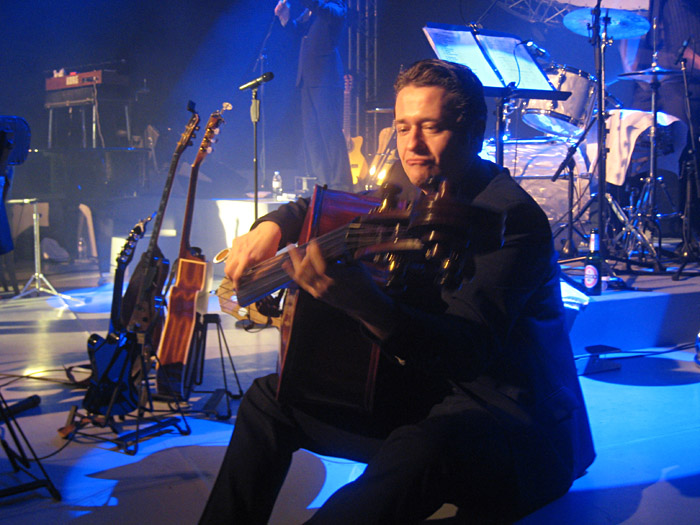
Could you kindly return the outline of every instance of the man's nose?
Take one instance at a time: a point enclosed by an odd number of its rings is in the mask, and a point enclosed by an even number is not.
[[[422,134],[420,128],[416,127],[411,129],[408,134],[407,141],[407,146],[411,149],[417,149],[423,145],[423,139]]]

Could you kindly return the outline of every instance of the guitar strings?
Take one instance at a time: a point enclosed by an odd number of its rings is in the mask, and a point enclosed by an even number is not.
[[[348,245],[358,247],[376,244],[386,239],[388,235],[395,235],[397,230],[396,226],[390,226],[359,224],[354,223],[323,235],[314,239],[318,242],[324,256],[328,258],[341,255],[348,250]],[[289,259],[288,253],[282,253],[251,268],[243,274],[238,292],[239,297],[255,297],[273,292],[272,288],[279,289],[288,283],[291,279],[281,265]],[[226,292],[234,292],[231,280],[226,277],[219,288]],[[406,228],[402,226],[398,228],[398,234],[402,233]],[[304,253],[306,243],[298,248]]]

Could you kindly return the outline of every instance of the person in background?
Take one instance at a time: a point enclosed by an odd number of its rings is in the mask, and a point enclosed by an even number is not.
[[[307,176],[317,179],[319,185],[325,184],[334,189],[349,191],[352,187],[352,178],[347,147],[342,129],[343,115],[343,67],[338,47],[342,36],[347,7],[343,0],[300,0],[305,10],[297,17],[292,20],[289,2],[283,0],[277,4],[274,11],[283,26],[299,32],[301,36],[296,83],[301,95],[301,121],[303,136],[302,146]]]

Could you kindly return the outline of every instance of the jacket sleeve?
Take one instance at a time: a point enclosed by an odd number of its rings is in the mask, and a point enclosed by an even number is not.
[[[302,198],[296,201],[285,204],[255,221],[250,230],[255,228],[262,222],[268,221],[275,222],[280,228],[282,232],[282,237],[278,249],[281,249],[292,243],[296,243],[299,237],[307,211],[309,204],[309,199]]]

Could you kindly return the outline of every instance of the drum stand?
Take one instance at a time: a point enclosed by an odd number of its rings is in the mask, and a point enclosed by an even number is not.
[[[683,166],[686,178],[686,189],[684,209],[682,217],[682,231],[683,243],[680,249],[680,266],[671,279],[677,282],[682,274],[686,265],[690,262],[700,262],[700,246],[694,234],[692,226],[692,201],[693,187],[695,187],[696,195],[700,197],[700,163],[698,159],[697,140],[693,123],[690,102],[690,96],[686,64],[686,58],[680,60],[684,83],[685,97],[685,109],[689,125],[690,143],[688,152],[689,158],[688,162]],[[699,346],[696,359],[700,359],[700,348]],[[695,185],[692,184],[694,178]]]
[[[659,258],[662,245],[662,236],[656,200],[657,187],[661,182],[657,175],[658,93],[660,84],[658,76],[674,73],[658,67],[657,62],[657,45],[656,41],[657,27],[656,19],[654,19],[652,28],[653,36],[653,55],[651,68],[645,71],[625,73],[621,74],[621,78],[632,78],[644,81],[650,76],[652,123],[650,130],[650,145],[649,174],[645,181],[636,204],[632,212],[634,216],[633,223],[634,227],[641,227],[641,231],[647,230],[652,233],[656,232],[658,240],[658,252],[651,247],[651,242],[644,243],[657,271],[665,272]],[[643,259],[645,255],[644,250],[639,250],[639,254]]]
[[[606,190],[606,166],[607,152],[606,139],[608,131],[606,126],[605,97],[605,49],[610,43],[607,29],[611,19],[607,16],[601,16],[601,0],[597,0],[596,7],[591,10],[594,18],[592,27],[595,55],[596,73],[598,81],[597,91],[598,125],[597,169],[598,179],[598,191],[596,197],[598,207],[597,211],[598,219],[597,223],[601,234],[600,248],[603,261],[607,258],[614,258],[609,253],[609,247],[605,240],[611,241],[608,235],[606,224],[605,210],[610,210],[622,225],[622,229],[609,245],[614,247],[619,240],[634,241],[633,245],[626,241],[625,246],[625,256],[622,260],[629,266],[633,263],[630,259],[631,249],[635,245],[641,245],[651,256],[651,262],[638,261],[639,265],[652,267],[659,272],[663,271],[657,252],[641,230],[637,229],[637,224],[629,219],[621,207]],[[593,198],[578,214],[582,214]]]

